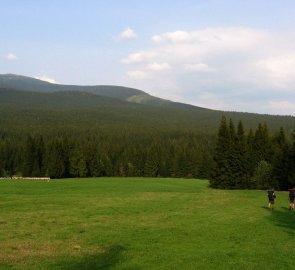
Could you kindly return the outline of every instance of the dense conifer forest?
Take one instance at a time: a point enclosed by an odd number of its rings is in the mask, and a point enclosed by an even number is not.
[[[270,136],[267,125],[260,123],[255,131],[250,130],[246,135],[241,120],[238,124],[237,129],[231,119],[227,122],[226,118],[222,117],[219,129],[213,156],[214,162],[214,170],[210,178],[211,187],[231,189],[250,188],[266,189],[274,188],[283,190],[292,187],[295,183],[295,133],[293,133],[292,140],[288,142],[283,128],[281,128],[274,134]]]
[[[216,111],[179,103],[157,101],[149,104],[139,104],[127,101],[135,94],[144,95],[142,91],[134,89],[115,87],[92,88],[104,95],[109,89],[112,96],[98,95],[92,92],[70,91],[67,86],[60,92],[37,92],[38,84],[44,85],[43,91],[56,86],[33,80],[35,86],[26,79],[26,87],[32,87],[35,92],[8,88],[0,88],[0,176],[49,176],[53,178],[76,177],[123,176],[172,177],[203,178],[209,179],[212,187],[229,189],[252,188],[273,188],[286,189],[295,183],[294,175],[295,137],[294,132],[295,118],[291,116],[276,116],[245,113]],[[19,85],[15,82],[14,87]]]
[[[273,187],[284,190],[292,186],[294,182],[295,146],[295,135],[292,140],[287,140],[283,127],[270,136],[267,124],[259,124],[256,129],[245,132],[241,120],[236,126],[230,118],[229,122],[223,116],[217,137],[192,132],[139,130],[118,129],[94,131],[90,129],[86,131],[78,130],[74,133],[61,130],[51,131],[47,133],[29,132],[25,130],[20,133],[1,132],[0,151],[0,176],[20,175],[25,176],[49,176],[53,178],[78,177],[123,176],[172,177],[203,178],[210,179],[211,187],[231,189],[252,188],[263,189]]]

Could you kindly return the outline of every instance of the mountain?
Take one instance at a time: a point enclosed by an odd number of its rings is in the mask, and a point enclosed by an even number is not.
[[[55,84],[29,77],[19,75],[11,74],[4,74],[0,76],[0,88],[13,89],[23,91],[29,91],[45,93],[47,92],[49,93],[63,91],[73,91],[86,92],[108,97],[114,98],[130,102],[149,105],[155,106],[178,107],[177,103],[176,103],[163,99],[152,96],[140,90],[132,88],[120,86],[111,86],[105,85],[91,86],[67,85]]]
[[[131,105],[128,103],[118,99],[98,95],[86,92],[72,91],[49,92],[49,93],[26,91],[21,91],[13,89],[4,88],[0,88],[0,106],[3,108],[28,109],[50,109],[56,110],[73,108],[78,109],[87,109],[103,107],[112,107],[116,108],[121,107],[127,107]]]
[[[257,127],[258,123],[267,123],[271,131],[276,131],[281,126],[285,128],[287,134],[291,134],[295,127],[295,117],[289,116],[261,115],[263,114],[218,111],[166,100],[154,97],[140,90],[126,87],[116,86],[85,86],[52,84],[44,81],[28,77],[10,74],[0,75],[0,125],[21,126],[29,122],[33,127],[36,119],[42,120],[42,125],[50,127],[55,121],[65,125],[73,125],[78,124],[81,126],[101,125],[116,126],[121,128],[128,126],[165,130],[169,128],[176,130],[198,130],[198,132],[207,133],[216,133],[222,114],[236,122],[242,120],[246,129]]]

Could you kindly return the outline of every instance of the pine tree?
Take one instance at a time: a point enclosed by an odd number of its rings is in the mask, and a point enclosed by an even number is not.
[[[1,148],[0,146],[0,175],[3,176],[8,176],[10,177],[14,175],[17,171],[17,151],[16,146],[12,141],[8,140],[4,142],[3,143]]]
[[[286,139],[285,133],[283,128],[280,128],[280,129],[279,133],[275,135],[272,141],[273,141],[274,153],[272,160],[273,160],[273,177],[277,180],[279,189],[283,190],[287,190],[290,186],[290,184],[288,180],[289,178],[289,173],[291,168],[290,163],[290,149]]]
[[[144,175],[148,177],[155,177],[159,176],[161,160],[160,152],[158,147],[157,143],[153,142],[147,154],[147,156],[144,169]]]
[[[292,144],[288,160],[288,168],[289,170],[288,175],[288,181],[290,186],[295,187],[295,131],[293,131],[292,138]]]
[[[24,149],[23,168],[23,175],[26,176],[34,176],[33,173],[34,171],[34,175],[37,170],[37,164],[36,155],[35,142],[32,136],[28,136],[26,142],[25,149]]]
[[[212,187],[219,188],[226,188],[231,185],[230,180],[231,180],[229,160],[229,155],[230,135],[229,130],[227,124],[226,118],[223,116],[221,120],[220,125],[218,132],[215,151],[214,156],[214,161],[215,163],[213,175],[212,179],[210,180],[210,184]]]
[[[79,145],[75,144],[70,151],[69,162],[69,171],[71,176],[74,177],[85,177],[87,173],[86,163],[82,150]]]
[[[246,139],[243,125],[241,121],[239,121],[237,132],[237,143],[236,147],[237,155],[237,169],[238,167],[237,176],[238,181],[237,183],[237,187],[242,188],[249,188],[250,186],[250,176],[248,170],[248,164],[246,146]]]
[[[255,133],[253,144],[254,156],[254,158],[256,162],[256,166],[261,160],[269,161],[271,160],[272,152],[272,148],[268,131],[268,128],[266,124],[259,124],[257,129]]]
[[[229,168],[228,175],[227,184],[227,188],[233,189],[234,188],[238,188],[239,178],[238,180],[239,174],[239,165],[237,143],[238,145],[237,137],[234,124],[232,120],[233,119],[230,119],[229,124],[229,131],[228,152],[228,164]]]
[[[48,165],[47,171],[48,175],[52,178],[59,178],[68,177],[70,176],[69,171],[69,160],[68,151],[69,145],[67,141],[68,140],[55,139],[51,145],[49,152]]]
[[[35,147],[35,151],[34,155],[35,159],[34,165],[35,164],[32,174],[34,176],[44,176],[45,174],[45,159],[46,153],[45,146],[43,138],[43,136],[39,135],[37,136],[35,136],[34,141]]]
[[[249,185],[254,188],[254,184],[251,180],[254,174],[257,164],[257,159],[255,155],[254,146],[254,136],[253,131],[254,130],[250,129],[246,141],[246,165],[249,178],[251,183],[253,184]]]
[[[258,189],[268,189],[273,188],[277,189],[277,183],[273,177],[272,176],[272,168],[270,163],[266,161],[263,160],[259,162],[257,167],[255,171],[254,178],[255,181]]]
[[[210,155],[209,151],[203,151],[201,155],[200,161],[198,166],[197,177],[203,179],[210,179],[212,175],[212,171],[214,167],[214,162],[211,155]]]

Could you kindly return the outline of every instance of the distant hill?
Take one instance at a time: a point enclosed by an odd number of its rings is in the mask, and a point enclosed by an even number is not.
[[[171,102],[171,106],[152,106],[129,102],[116,98],[108,97],[86,92],[72,91],[65,91],[45,93],[26,91],[22,91],[6,88],[0,88],[0,127],[9,129],[30,126],[34,127],[37,123],[39,127],[51,129],[58,125],[65,128],[76,127],[100,127],[105,126],[117,128],[125,128],[157,130],[173,130],[181,132],[185,130],[189,130],[200,133],[215,134],[216,132],[222,115],[232,119],[236,122],[242,120],[246,128],[256,128],[259,122],[266,122],[271,130],[277,130],[281,125],[289,135],[295,127],[295,118],[290,116],[278,116],[264,115],[249,113],[225,112],[212,110]]]
[[[13,89],[23,91],[30,91],[44,93],[48,92],[49,93],[63,91],[73,91],[86,92],[108,97],[115,98],[126,101],[137,103],[150,105],[154,106],[158,106],[177,107],[177,103],[176,103],[163,99],[152,96],[140,90],[132,88],[120,86],[103,85],[93,86],[67,85],[55,84],[29,77],[19,75],[11,74],[0,75],[0,88]]]
[[[63,109],[87,109],[103,107],[116,107],[114,108],[123,107],[127,107],[131,105],[126,102],[122,101],[118,99],[98,95],[86,92],[72,91],[67,91],[44,93],[28,91],[21,91],[12,89],[4,88],[0,88],[0,106],[3,108],[28,109],[35,109],[39,108],[46,109],[56,109],[54,110]]]
[[[246,128],[256,128],[259,123],[267,123],[271,130],[276,130],[280,127],[283,126],[289,135],[295,128],[295,117],[289,116],[261,115],[263,114],[218,111],[166,100],[152,96],[142,91],[137,89],[119,86],[108,86],[104,85],[96,86],[63,85],[50,83],[37,79],[29,77],[11,74],[0,75],[0,111],[3,117],[0,116],[0,120],[8,121],[11,114],[19,114],[15,119],[22,122],[22,110],[31,111],[30,116],[33,125],[34,119],[33,115],[38,114],[38,119],[43,118],[42,113],[51,114],[51,110],[66,112],[67,109],[67,119],[70,119],[69,111],[82,110],[89,112],[82,117],[79,117],[80,124],[86,123],[89,124],[94,121],[111,125],[125,124],[137,126],[149,126],[153,128],[164,129],[171,126],[175,129],[192,129],[204,132],[216,132],[222,115],[232,119],[236,122],[242,120]],[[60,122],[63,117],[63,113],[58,113],[50,118]],[[4,114],[9,118],[4,120]],[[47,118],[44,118],[44,126],[45,124]],[[35,111],[41,109],[41,113]]]

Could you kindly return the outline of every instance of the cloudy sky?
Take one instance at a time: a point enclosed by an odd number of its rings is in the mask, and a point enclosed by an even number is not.
[[[242,111],[275,114],[295,114],[295,0],[289,0],[151,0],[147,1],[129,0],[88,0],[82,1],[76,0],[14,0],[6,1],[2,0],[0,11],[0,73],[12,73],[35,77],[57,83],[90,85],[107,84],[123,85],[138,88],[158,97],[215,109]]]

